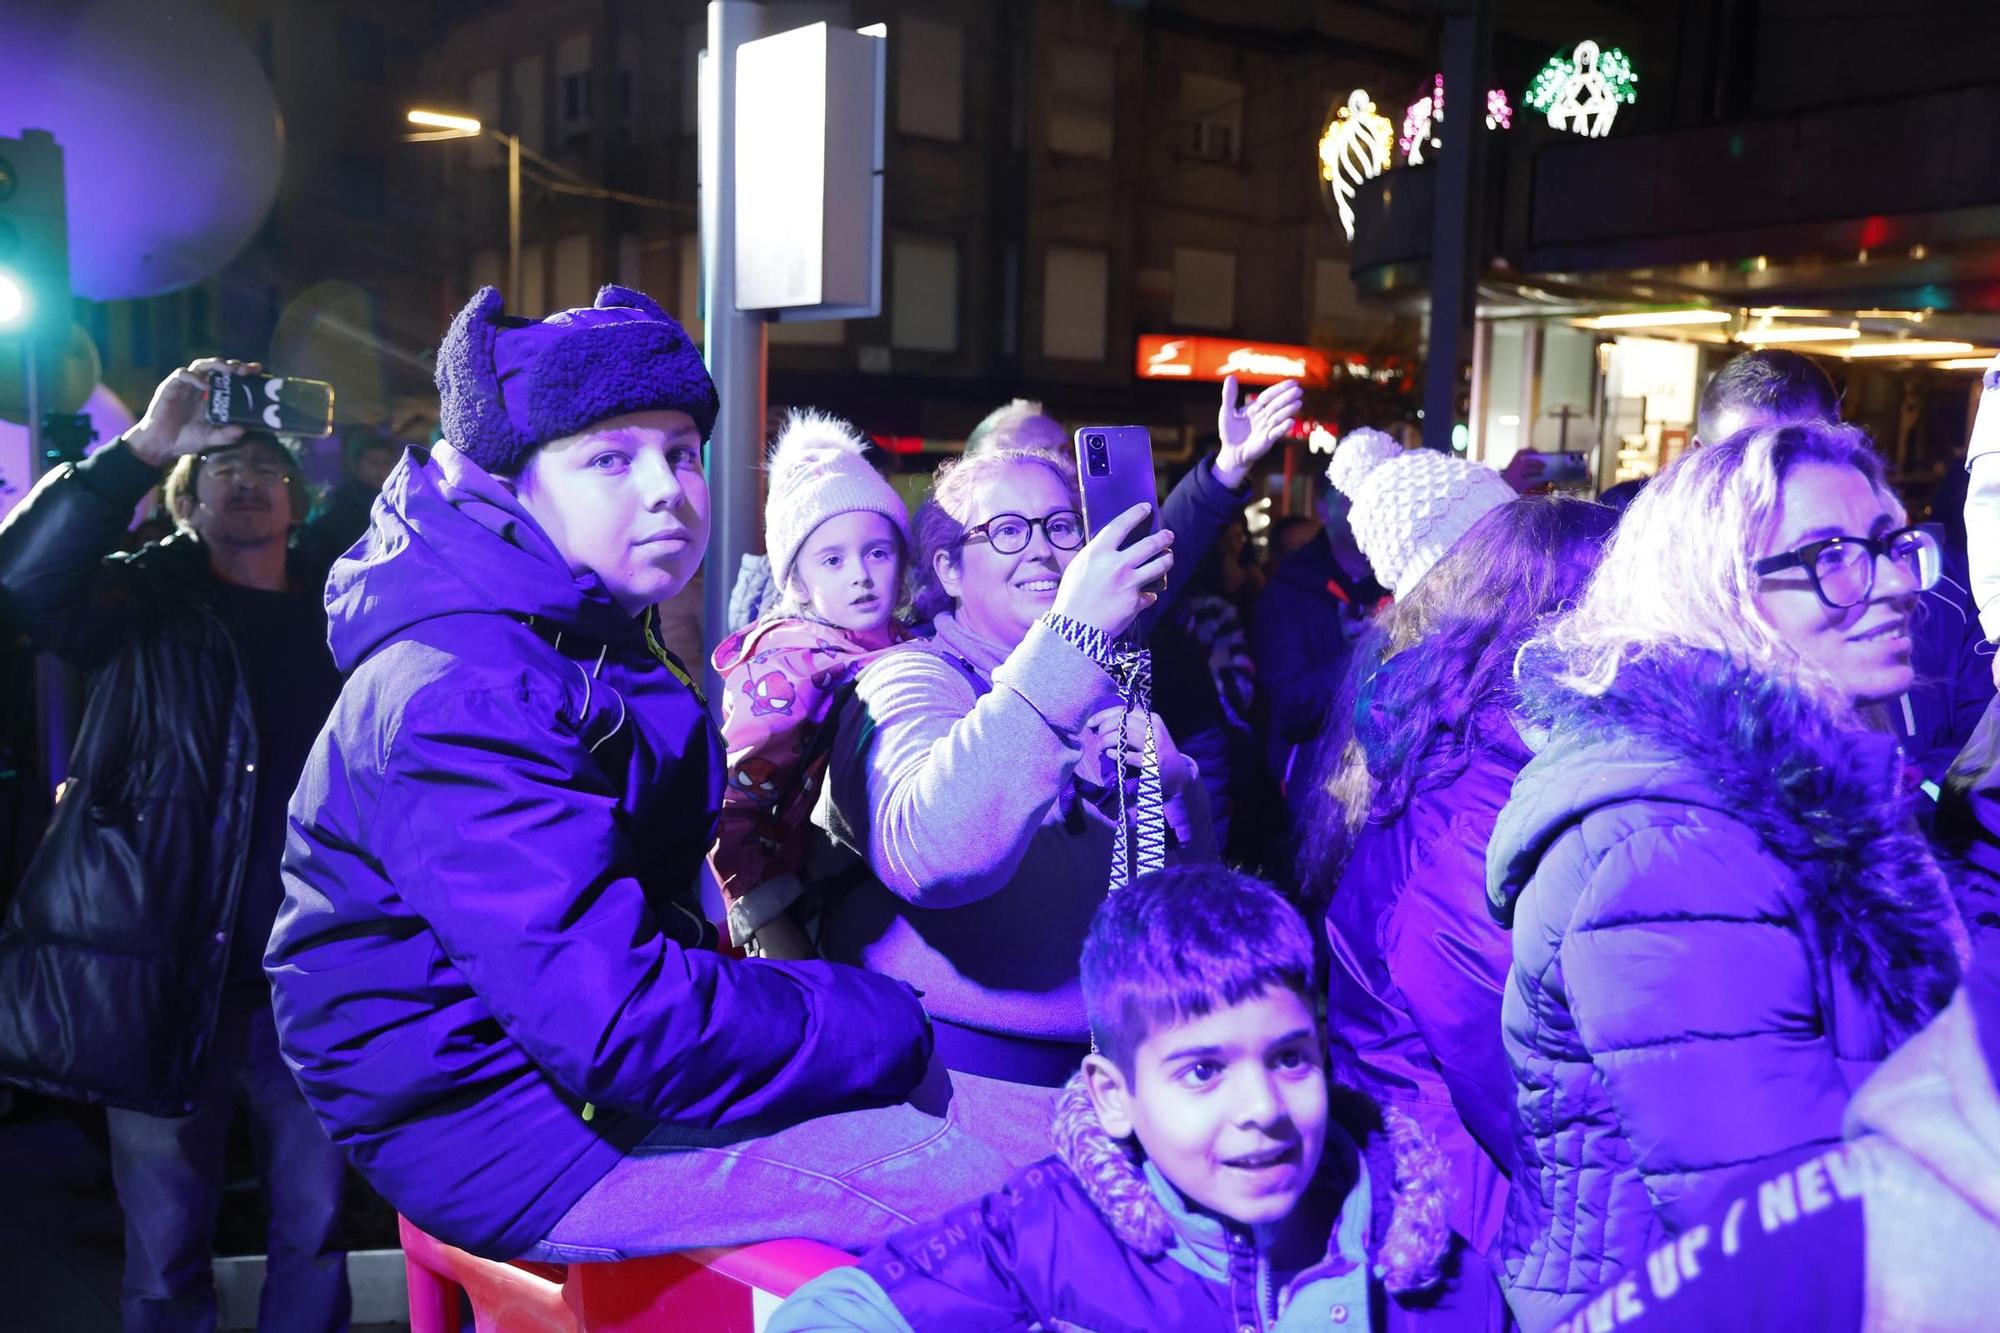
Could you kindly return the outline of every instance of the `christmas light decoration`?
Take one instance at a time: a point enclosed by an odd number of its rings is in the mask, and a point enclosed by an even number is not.
[[[1354,236],[1355,220],[1352,202],[1359,184],[1384,172],[1391,166],[1395,127],[1388,118],[1380,114],[1368,92],[1356,88],[1329,121],[1318,144],[1322,184],[1334,203],[1343,229],[1350,240]]]
[[[1553,129],[1573,131],[1593,138],[1608,135],[1620,105],[1635,102],[1637,77],[1628,57],[1619,49],[1602,50],[1593,40],[1581,41],[1570,56],[1556,54],[1540,69],[1524,100],[1528,107],[1544,113]]]
[[[1432,90],[1407,107],[1398,144],[1409,165],[1420,165],[1423,161],[1426,148],[1434,150],[1442,146],[1435,134],[1443,119],[1444,80],[1441,73],[1434,77]]]
[[[1441,73],[1434,75],[1430,92],[1411,104],[1407,109],[1402,124],[1402,132],[1397,141],[1408,165],[1421,165],[1427,153],[1433,153],[1442,146],[1438,134],[1442,125],[1444,105],[1444,78]],[[1486,98],[1485,126],[1489,130],[1503,130],[1511,127],[1513,108],[1504,89],[1490,89]]]

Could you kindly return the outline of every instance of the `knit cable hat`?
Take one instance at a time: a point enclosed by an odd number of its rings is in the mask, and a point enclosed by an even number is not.
[[[505,314],[501,292],[490,286],[481,289],[457,315],[438,350],[436,371],[442,433],[459,451],[490,473],[511,474],[539,446],[613,417],[648,410],[680,410],[692,418],[705,440],[712,430],[718,407],[717,393],[699,353],[680,324],[642,292],[606,284],[591,307],[561,311],[539,321]]]
[[[903,500],[865,456],[865,443],[848,422],[812,410],[794,410],[789,414],[770,456],[765,525],[772,580],[780,589],[787,587],[799,549],[818,526],[839,514],[869,511],[886,517],[901,537],[905,559],[910,549],[909,514]]]
[[[1380,581],[1399,599],[1406,596],[1433,565],[1487,512],[1515,498],[1515,493],[1495,470],[1429,449],[1405,450],[1398,441],[1383,432],[1365,428],[1350,433],[1337,447],[1326,473],[1330,483],[1353,502],[1349,520],[1357,543]]]

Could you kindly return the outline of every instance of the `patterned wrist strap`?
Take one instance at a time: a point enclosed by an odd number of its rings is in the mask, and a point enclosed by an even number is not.
[[[1101,667],[1110,668],[1114,659],[1114,646],[1111,637],[1101,630],[1065,616],[1050,612],[1041,616],[1041,622],[1065,641],[1082,652]]]

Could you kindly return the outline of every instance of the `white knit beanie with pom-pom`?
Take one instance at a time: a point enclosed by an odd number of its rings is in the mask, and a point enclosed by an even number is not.
[[[1353,502],[1349,519],[1356,541],[1379,581],[1401,600],[1431,568],[1484,514],[1515,498],[1515,493],[1495,470],[1426,448],[1405,450],[1397,440],[1381,431],[1363,428],[1350,433],[1337,446],[1326,474],[1332,485]]]
[[[904,501],[865,456],[865,443],[850,424],[833,416],[797,408],[788,415],[768,461],[769,482],[765,516],[765,532],[773,582],[779,589],[787,588],[797,554],[812,532],[827,519],[849,512],[875,512],[889,520],[901,538],[905,561],[910,550],[909,513]]]

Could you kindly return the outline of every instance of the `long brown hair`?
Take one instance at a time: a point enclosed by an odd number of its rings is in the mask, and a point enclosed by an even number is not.
[[[1511,706],[1516,697],[1513,667],[1516,652],[1545,619],[1579,598],[1619,517],[1606,506],[1562,496],[1510,501],[1483,516],[1423,577],[1413,590],[1379,617],[1374,634],[1358,648],[1345,695],[1348,706],[1337,710],[1308,801],[1300,858],[1301,883],[1324,894],[1343,870],[1354,836],[1369,818],[1393,818],[1404,810],[1419,785],[1447,781],[1465,771],[1478,741],[1473,722],[1482,709]]]

